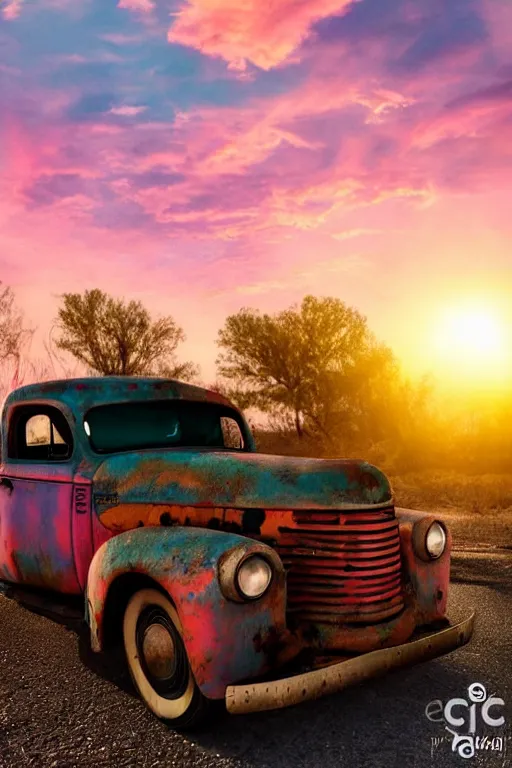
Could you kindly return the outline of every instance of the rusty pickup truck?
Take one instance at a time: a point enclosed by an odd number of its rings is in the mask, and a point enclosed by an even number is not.
[[[473,633],[473,614],[454,626],[446,617],[450,562],[450,532],[432,515],[395,508],[389,481],[376,467],[359,460],[299,458],[259,454],[244,415],[220,394],[173,380],[125,376],[61,381],[26,386],[11,393],[3,406],[0,476],[0,581],[20,588],[82,598],[93,652],[123,647],[133,683],[148,708],[177,728],[189,727],[206,717],[212,702],[222,699],[230,713],[244,713],[296,704],[337,690],[390,669],[439,656],[467,643]]]

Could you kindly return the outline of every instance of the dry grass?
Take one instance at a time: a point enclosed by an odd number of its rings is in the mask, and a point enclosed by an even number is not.
[[[466,475],[453,472],[424,472],[391,477],[396,500],[396,506],[434,512],[440,518],[446,522],[452,532],[454,547],[469,547],[481,545],[490,545],[496,547],[512,548],[512,476],[500,474]]]
[[[512,511],[512,475],[498,474],[464,475],[460,473],[444,471],[430,471],[398,475],[390,475],[398,506],[430,510],[443,509],[458,510],[466,514],[475,514],[488,516]]]

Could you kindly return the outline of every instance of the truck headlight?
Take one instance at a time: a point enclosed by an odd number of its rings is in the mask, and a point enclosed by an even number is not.
[[[253,555],[243,560],[238,569],[236,575],[236,581],[237,587],[242,596],[248,599],[256,599],[262,597],[268,588],[271,582],[273,573],[270,564],[262,557],[258,555]]]
[[[219,584],[222,594],[229,600],[240,603],[257,600],[262,597],[272,588],[278,593],[280,589],[285,593],[285,573],[283,565],[277,553],[268,546],[248,542],[241,545],[237,545],[224,553],[218,560],[218,574]]]
[[[438,559],[443,553],[446,547],[446,533],[442,525],[435,521],[428,529],[425,540],[425,548],[429,556],[433,559]]]

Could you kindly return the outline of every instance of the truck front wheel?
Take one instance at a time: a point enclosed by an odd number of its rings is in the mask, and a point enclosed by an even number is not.
[[[176,611],[169,599],[156,589],[143,589],[136,592],[129,601],[124,615],[123,628],[124,643],[129,670],[134,684],[141,697],[150,710],[161,719],[168,721],[173,728],[189,728],[197,725],[205,719],[208,707],[208,701],[199,690],[192,674],[182,637],[182,626]]]

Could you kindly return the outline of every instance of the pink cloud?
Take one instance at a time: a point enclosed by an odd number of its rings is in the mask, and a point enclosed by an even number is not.
[[[486,152],[493,162],[487,169],[478,158],[479,145],[462,144],[445,151],[435,147],[449,135],[449,125],[467,130],[478,96],[444,111],[427,104],[417,108],[415,92],[384,88],[377,79],[365,84],[337,73],[328,78],[313,71],[309,79],[285,94],[256,98],[238,107],[201,107],[177,114],[173,123],[137,120],[127,123],[110,117],[137,117],[142,110],[135,106],[117,106],[95,120],[72,122],[56,115],[70,104],[64,97],[50,109],[51,97],[39,93],[37,102],[46,106],[45,120],[39,121],[37,140],[28,131],[11,130],[12,156],[16,174],[6,185],[6,199],[18,208],[19,222],[27,221],[27,207],[44,206],[44,214],[60,228],[64,219],[98,233],[114,229],[128,237],[136,230],[158,243],[170,237],[226,241],[268,232],[319,231],[329,234],[353,230],[361,234],[368,226],[340,226],[335,223],[339,215],[397,198],[413,206],[431,204],[443,187],[456,188],[461,173],[469,186],[472,178],[480,186],[495,173],[500,154],[506,153],[505,132],[496,152]],[[482,136],[499,137],[495,127],[486,126],[485,121],[477,126]],[[354,126],[346,124],[346,112],[358,116]]]
[[[154,10],[155,6],[154,0],[119,0],[118,5],[119,8],[125,9],[137,12],[148,13]]]
[[[486,22],[492,41],[492,46],[493,54],[503,61],[509,61],[512,44],[512,4],[509,2],[496,2],[496,0],[482,0],[480,9]]]
[[[494,83],[485,87],[458,96],[417,124],[413,133],[413,143],[420,148],[433,147],[441,141],[452,139],[460,139],[464,142],[471,138],[477,140],[486,137],[493,140],[493,144],[488,143],[486,149],[486,157],[491,153],[495,141],[502,145],[504,136],[508,136],[509,129],[507,124],[510,118],[510,99],[512,95],[512,78],[503,82]]]
[[[168,34],[169,41],[195,48],[208,55],[221,57],[226,60],[233,69],[244,70],[248,61],[263,69],[268,70],[288,59],[308,35],[314,23],[333,14],[340,14],[352,4],[353,0],[319,0],[313,3],[306,0],[279,0],[257,3],[252,0],[188,0],[187,5],[177,14]]]
[[[356,228],[352,229],[346,230],[339,232],[333,233],[332,237],[336,240],[342,241],[357,238],[382,234],[385,231],[380,229],[362,228]]]
[[[2,14],[5,19],[10,20],[17,18],[20,14],[23,0],[7,0],[2,9]]]
[[[335,211],[382,201],[394,195],[422,202],[432,198],[431,179],[427,167],[407,156],[412,127],[400,124],[398,106],[404,108],[413,101],[395,92],[359,88],[338,78],[327,81],[314,78],[287,94],[253,101],[243,107],[194,109],[178,115],[172,125],[161,123],[136,123],[127,130],[119,125],[88,123],[79,127],[80,144],[101,158],[104,181],[119,203],[138,207],[157,230],[172,235],[227,240],[274,228],[303,230],[324,228]],[[393,156],[375,156],[370,170],[368,165],[375,139],[372,126],[365,129],[364,115],[379,115],[380,142],[392,139],[397,145]],[[356,105],[361,111],[362,129],[344,135],[338,126],[343,117],[343,108]],[[326,152],[331,159],[327,167],[321,158]],[[134,223],[128,217],[124,225],[128,228]],[[327,129],[319,134],[318,121]],[[105,216],[114,203],[108,203],[105,210]]]
[[[123,105],[125,106],[114,107],[110,110],[110,114],[121,116],[128,116],[126,117],[136,116],[144,112],[148,108],[145,106],[131,106]]]
[[[141,43],[145,38],[141,35],[132,35],[119,32],[121,33],[107,33],[100,36],[101,39],[114,45],[120,46],[136,44]]]
[[[84,11],[84,5],[91,0],[84,0],[80,3],[77,3],[76,0],[38,0],[38,5],[43,7],[45,10],[50,9],[61,11],[65,11],[73,15],[80,15]],[[30,4],[25,2],[25,0],[3,0],[1,12],[4,18],[8,20],[13,20],[19,16],[24,6],[28,8]]]

